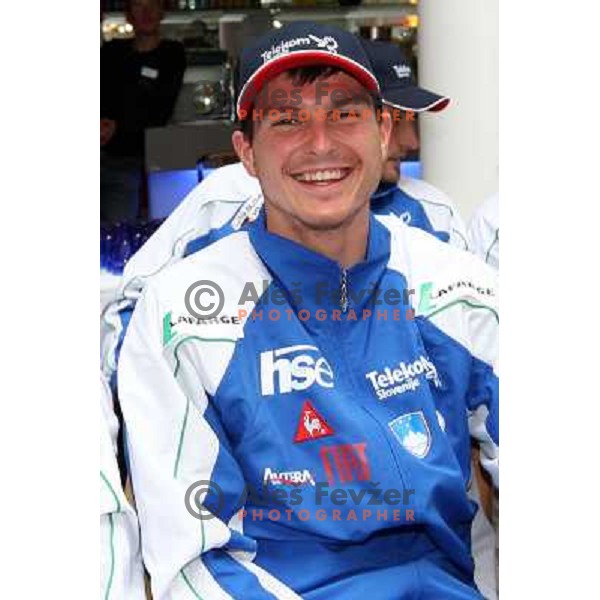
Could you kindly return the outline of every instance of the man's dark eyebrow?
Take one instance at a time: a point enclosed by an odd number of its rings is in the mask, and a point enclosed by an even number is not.
[[[291,106],[276,104],[274,105],[268,105],[260,109],[255,110],[262,110],[266,114],[273,110],[275,110],[281,113],[285,113],[290,112],[299,111],[299,106]]]
[[[350,106],[354,106],[361,107],[367,105],[371,106],[371,103],[368,95],[366,93],[365,95],[355,96],[350,96],[336,100],[334,99],[329,108],[330,109],[337,109],[344,108]]]
[[[316,109],[334,110],[347,107],[349,106],[359,108],[371,105],[368,94],[353,96],[348,95],[344,98],[341,98],[332,102],[330,106],[326,107],[322,105],[316,105]],[[314,109],[295,105],[269,104],[260,108],[253,108],[257,113],[262,110],[262,114],[267,115],[274,110],[280,113],[297,113],[303,110],[311,111]]]

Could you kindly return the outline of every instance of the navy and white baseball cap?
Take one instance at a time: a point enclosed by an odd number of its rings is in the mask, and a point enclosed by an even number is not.
[[[383,100],[387,104],[404,111],[422,112],[426,111],[437,112],[447,107],[450,102],[450,98],[419,87],[415,83],[411,68],[404,52],[400,47],[393,43],[360,39],[363,45],[379,83]]]
[[[358,38],[349,32],[333,26],[306,21],[296,21],[282,28],[273,30],[260,38],[251,46],[243,50],[240,59],[240,91],[237,103],[237,113],[240,120],[246,117],[255,97],[260,91],[266,82],[287,70],[300,67],[315,66],[329,66],[341,69],[359,81],[367,90],[379,96],[379,85],[371,67],[371,64]]]

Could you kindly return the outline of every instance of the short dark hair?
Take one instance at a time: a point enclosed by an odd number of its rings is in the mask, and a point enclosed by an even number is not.
[[[325,79],[344,71],[338,67],[314,65],[316,66],[307,66],[294,68],[287,71],[286,72],[294,85],[299,87],[304,85],[311,84],[320,79]],[[239,128],[245,137],[251,142],[253,141],[254,127],[254,120],[250,115],[246,118],[238,122]],[[380,114],[382,106],[382,101],[380,97],[371,93],[367,93],[368,97],[370,97],[377,114]],[[252,113],[254,106],[252,105],[248,112]]]

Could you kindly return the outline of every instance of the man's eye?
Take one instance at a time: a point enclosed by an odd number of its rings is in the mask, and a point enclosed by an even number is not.
[[[277,127],[282,126],[295,126],[299,124],[300,124],[300,120],[298,118],[292,117],[283,117],[273,122],[273,126]]]
[[[329,120],[332,121],[345,122],[349,122],[356,121],[358,116],[357,112],[353,110],[343,110],[345,111],[338,110],[334,110],[329,116]]]

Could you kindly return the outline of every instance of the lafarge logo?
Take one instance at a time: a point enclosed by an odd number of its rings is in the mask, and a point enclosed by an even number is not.
[[[429,380],[437,387],[441,387],[441,385],[435,365],[424,356],[421,356],[412,363],[400,362],[396,368],[385,367],[382,371],[371,371],[365,375],[371,384],[379,400],[384,400],[392,396],[400,395],[410,391],[414,391],[420,386],[422,378]]]
[[[317,48],[326,50],[333,53],[337,53],[338,43],[332,36],[326,36],[321,38],[310,33],[307,37],[301,37],[292,39],[271,47],[271,49],[260,54],[264,63],[283,54],[287,54],[294,48],[298,46],[310,46],[316,44]]]
[[[260,358],[260,366],[261,388],[262,395],[268,396],[276,393],[281,394],[289,393],[293,391],[305,391],[315,384],[327,388],[332,388],[334,384],[334,376],[330,365],[322,355],[317,347],[312,345],[296,345],[288,347],[262,352]]]

